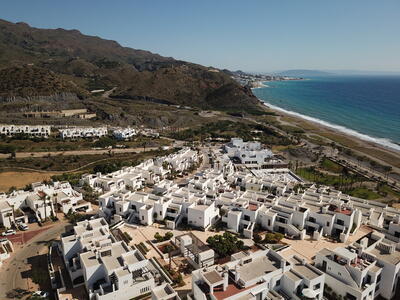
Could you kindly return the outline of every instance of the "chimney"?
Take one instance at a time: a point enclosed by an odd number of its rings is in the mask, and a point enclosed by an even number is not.
[[[240,277],[239,274],[238,269],[238,265],[235,265],[235,282],[238,282]]]
[[[281,259],[280,262],[280,268],[283,269],[284,269],[285,265],[286,265],[286,261],[283,259]]]
[[[223,279],[223,291],[227,291],[226,290],[228,286],[228,271],[223,271],[222,275]]]

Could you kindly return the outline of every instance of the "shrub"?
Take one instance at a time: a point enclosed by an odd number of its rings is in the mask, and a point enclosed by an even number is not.
[[[253,239],[255,243],[260,243],[262,240],[262,238],[260,234],[256,233],[256,235],[255,233]]]

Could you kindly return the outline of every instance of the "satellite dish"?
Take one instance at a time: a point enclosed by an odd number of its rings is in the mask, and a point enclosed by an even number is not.
[[[305,288],[307,289],[303,289],[302,292],[303,296],[304,296],[309,299],[316,299],[317,295],[317,292],[309,288]]]

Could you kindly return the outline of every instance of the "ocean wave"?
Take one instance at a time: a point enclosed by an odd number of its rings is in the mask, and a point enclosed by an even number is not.
[[[341,132],[348,135],[353,136],[365,141],[374,143],[400,152],[400,146],[389,139],[383,138],[378,138],[367,135],[340,125],[330,123],[326,121],[313,117],[301,114],[293,111],[287,110],[269,103],[264,100],[260,99],[266,106],[278,111],[304,119],[312,122],[317,123]]]

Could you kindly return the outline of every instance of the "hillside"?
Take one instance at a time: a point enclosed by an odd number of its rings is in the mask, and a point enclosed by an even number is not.
[[[1,99],[10,99],[10,97],[21,97],[25,99],[41,96],[50,96],[61,93],[68,93],[75,94],[80,99],[89,98],[91,90],[116,88],[111,96],[115,99],[146,100],[197,107],[206,109],[243,110],[248,111],[257,110],[259,102],[249,90],[240,86],[225,73],[213,69],[163,56],[146,51],[123,47],[116,42],[82,34],[76,30],[52,29],[39,29],[31,27],[24,23],[12,23],[0,19],[0,95]]]

